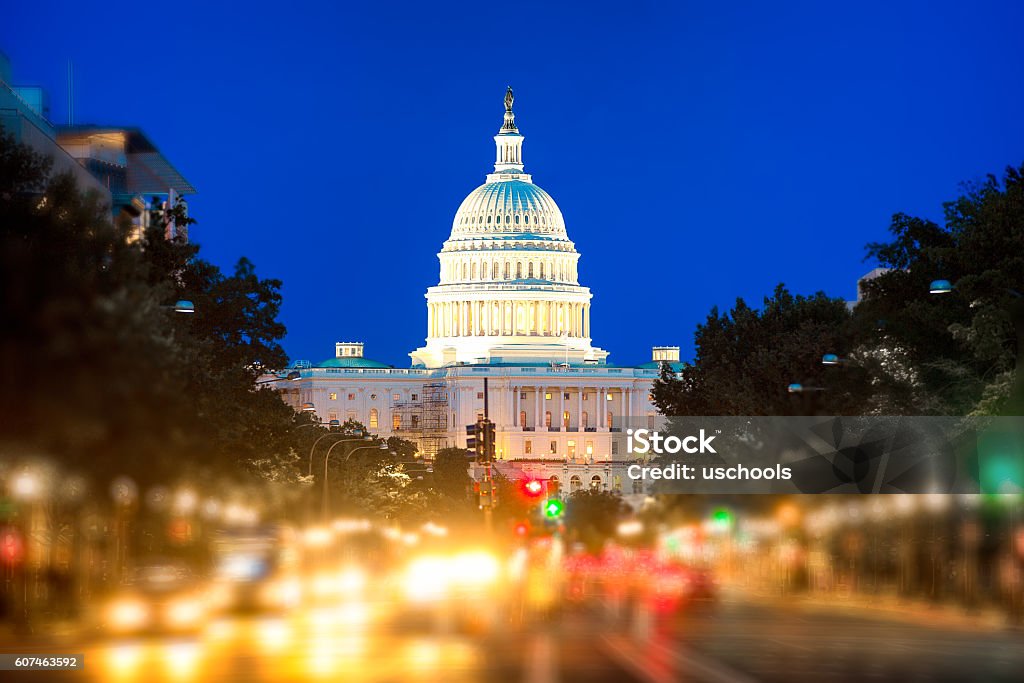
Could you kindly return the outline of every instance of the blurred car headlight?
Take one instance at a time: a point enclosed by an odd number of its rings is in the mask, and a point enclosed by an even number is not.
[[[441,558],[433,557],[421,557],[410,564],[404,578],[404,592],[407,599],[416,603],[426,603],[435,602],[444,598],[448,592],[448,563]]]
[[[204,616],[204,608],[201,602],[194,598],[181,598],[171,602],[168,606],[166,615],[168,624],[176,628],[182,628],[195,626],[201,622]]]
[[[273,581],[265,585],[261,592],[261,599],[265,604],[284,607],[291,607],[295,606],[300,602],[302,591],[301,586],[298,580],[293,578],[285,578]]]
[[[458,554],[449,561],[449,572],[453,579],[461,585],[477,586],[489,586],[497,582],[501,573],[501,566],[498,558],[492,554],[481,551],[476,551]]]
[[[149,611],[143,601],[133,598],[122,598],[113,602],[109,607],[107,614],[107,622],[109,626],[117,630],[127,631],[144,627],[149,622]]]

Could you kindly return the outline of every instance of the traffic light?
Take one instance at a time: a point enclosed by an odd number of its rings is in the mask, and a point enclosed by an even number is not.
[[[528,522],[524,521],[520,521],[514,525],[514,532],[517,537],[525,537],[529,534],[530,530],[530,526]]]
[[[495,431],[495,426],[493,422],[489,420],[484,420],[482,425],[484,448],[483,459],[488,462],[493,460],[496,448]]]
[[[23,550],[23,546],[21,538],[18,532],[13,529],[5,529],[0,535],[0,557],[6,564],[13,564],[22,560]]]
[[[563,502],[559,499],[549,499],[545,504],[543,508],[543,512],[546,518],[551,519],[556,519],[560,518],[564,515],[565,507]]]
[[[524,495],[528,498],[537,498],[545,493],[545,488],[544,484],[541,480],[533,478],[528,478],[520,481],[520,487]]]
[[[477,423],[466,426],[467,440],[467,448],[478,461],[484,461],[487,453],[487,439],[488,433],[485,427],[485,421],[481,419]]]

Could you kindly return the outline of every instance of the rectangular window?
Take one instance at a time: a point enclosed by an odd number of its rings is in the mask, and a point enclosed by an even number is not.
[[[521,400],[525,400],[527,397],[527,396],[526,392],[520,392],[520,398]]]
[[[569,392],[564,392],[563,395],[563,399],[565,400],[569,400],[570,396]]]
[[[588,440],[585,445],[586,455],[592,456],[594,452],[594,443],[592,440]]]
[[[557,454],[557,441],[551,441],[550,444],[550,449],[549,451],[551,455]]]
[[[347,396],[347,400],[351,401],[355,400],[355,394],[353,393],[349,393]]]
[[[606,400],[608,401],[612,401],[613,399],[613,397],[611,393],[607,393],[609,394],[606,394]]]
[[[611,455],[618,455],[618,441],[614,439],[613,438],[611,445]]]
[[[576,453],[576,442],[573,440],[569,440],[567,443],[567,453],[568,457],[574,457]]]
[[[589,396],[591,396],[587,393],[583,393],[582,398],[582,400],[586,401],[589,400]]]
[[[330,421],[334,421],[338,420],[338,416],[337,412],[333,411],[330,411],[328,415],[328,420]]]
[[[412,395],[411,393],[411,400],[413,401],[417,401],[418,399],[418,394],[413,393]]]
[[[532,440],[527,439],[524,443],[524,454],[528,455],[532,454]]]
[[[399,430],[401,427],[401,414],[397,413],[393,413],[392,420],[392,430]]]
[[[484,396],[483,392],[477,392],[477,398],[478,400],[482,400],[484,397]]]
[[[418,427],[419,423],[419,416],[417,415],[412,415],[411,418],[411,427],[414,429]]]
[[[551,400],[552,396],[553,395],[549,392],[546,392],[545,395],[545,400]]]
[[[337,400],[337,393],[335,392],[330,392],[329,395],[329,399],[333,401],[333,400]]]
[[[400,394],[398,393],[393,393],[393,399],[394,401],[398,401],[400,398]]]

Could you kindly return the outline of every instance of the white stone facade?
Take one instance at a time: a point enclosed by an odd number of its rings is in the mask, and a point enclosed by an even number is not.
[[[336,357],[313,367],[300,367],[298,380],[280,381],[281,393],[297,408],[310,403],[324,423],[356,419],[381,437],[398,436],[418,442],[426,457],[446,446],[466,447],[466,425],[474,424],[485,411],[484,378],[488,383],[487,412],[496,427],[497,469],[520,469],[535,477],[557,480],[563,490],[590,486],[639,493],[624,475],[623,455],[614,451],[613,437],[625,420],[654,416],[649,390],[658,373],[656,362],[634,367],[608,366],[607,352],[591,344],[589,289],[578,284],[578,253],[567,235],[564,219],[553,199],[522,170],[522,138],[515,124],[509,90],[504,122],[496,138],[496,170],[462,202],[440,254],[439,283],[427,290],[428,322],[426,344],[411,353],[412,367],[401,369],[367,360],[358,341],[336,344]],[[667,347],[660,347],[658,360],[679,360],[666,358]]]

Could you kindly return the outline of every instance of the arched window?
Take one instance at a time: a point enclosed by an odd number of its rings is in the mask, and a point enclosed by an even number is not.
[[[545,277],[545,266],[543,262],[541,262],[539,268],[539,278],[543,280]]]
[[[462,279],[465,280],[467,279],[467,264],[463,261],[462,268]]]
[[[504,265],[504,279],[509,279],[510,275],[510,262],[506,261]]]
[[[578,475],[572,475],[570,482],[570,492],[576,492],[582,489],[582,481]]]
[[[563,411],[562,424],[563,428],[567,430],[569,426],[570,416],[570,411]]]
[[[369,415],[369,428],[378,428],[379,416],[378,409],[372,408]]]
[[[471,279],[477,279],[477,266],[476,262],[473,262],[471,266]]]
[[[529,216],[528,214],[524,216],[524,222],[527,224],[529,224]]]
[[[519,414],[519,425],[522,429],[526,427],[527,414],[525,410],[521,410]]]
[[[511,217],[510,215],[506,215],[505,218],[505,223],[507,224],[511,222]]]
[[[520,220],[520,218],[519,214],[516,214],[515,217],[515,224],[519,224]]]
[[[534,265],[531,261],[528,265],[528,277],[533,279],[534,275]]]
[[[591,490],[600,490],[602,482],[600,475],[594,475],[591,479],[590,486]]]
[[[516,279],[521,279],[522,277],[522,264],[521,262],[517,262],[516,267]]]
[[[492,220],[492,216],[488,214],[487,219],[487,224],[491,224]]]
[[[560,483],[559,479],[557,475],[554,475],[549,478],[548,489],[549,495],[557,495],[559,492]]]

